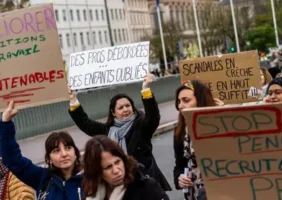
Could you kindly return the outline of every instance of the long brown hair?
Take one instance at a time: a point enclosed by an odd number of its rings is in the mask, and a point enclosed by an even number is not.
[[[268,71],[268,70],[262,67],[259,69],[262,71],[264,78],[265,81],[264,84],[265,85],[270,83],[272,79],[272,77]]]
[[[203,83],[198,80],[192,80],[191,82],[193,86],[194,94],[195,97],[197,102],[197,107],[203,107],[216,106],[213,96],[209,88]],[[176,139],[182,140],[184,138],[185,132],[185,126],[186,128],[185,120],[181,112],[179,112],[177,126],[175,129],[174,135]],[[178,102],[178,97],[181,91],[186,89],[188,90],[192,88],[182,85],[176,90],[175,105],[176,109],[179,111]]]
[[[51,174],[54,174],[58,176],[64,180],[65,179],[61,170],[55,166],[50,162],[50,155],[52,151],[56,148],[58,148],[59,144],[62,143],[66,146],[70,146],[74,148],[76,157],[76,160],[74,164],[74,168],[72,173],[72,177],[73,176],[78,173],[81,169],[80,153],[77,147],[74,142],[73,138],[66,132],[54,132],[49,135],[45,142],[45,152],[46,150],[45,157],[45,162],[47,163],[48,167],[49,170]]]
[[[83,158],[84,166],[84,174],[83,178],[82,185],[84,189],[84,198],[91,196],[95,197],[98,189],[99,184],[104,183],[102,176],[103,170],[101,164],[101,158],[103,152],[107,152],[117,157],[121,158],[124,163],[125,169],[125,175],[124,182],[125,188],[129,184],[133,182],[134,178],[134,169],[137,167],[137,163],[133,157],[127,156],[118,144],[106,136],[102,135],[98,135],[89,140],[86,145],[85,149],[84,160]]]

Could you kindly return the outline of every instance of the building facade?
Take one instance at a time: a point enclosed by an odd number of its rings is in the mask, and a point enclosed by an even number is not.
[[[198,41],[197,41],[195,21],[192,0],[162,0],[159,5],[161,14],[161,19],[163,24],[170,23],[178,26],[182,32],[185,38],[184,38],[188,44],[187,46],[191,47],[198,46]],[[201,32],[202,36],[207,33],[208,30],[205,30],[206,26],[205,24],[207,13],[206,5],[210,6],[208,11],[209,13],[214,12],[215,14],[218,10],[219,0],[197,0],[197,13],[199,25]],[[153,29],[158,29],[158,21],[156,7],[156,0],[148,0],[149,11],[150,13],[150,18]],[[220,41],[216,41],[211,51],[203,47],[203,53],[205,56],[218,54],[220,51]]]
[[[138,42],[140,41],[147,36],[152,34],[152,29],[148,4],[148,0],[125,0],[125,14],[127,18],[127,21],[130,34],[130,40],[133,42]]]
[[[69,62],[69,56],[71,53],[94,49],[129,43],[129,38],[128,27],[123,9],[123,4],[121,0],[108,0],[107,8],[105,4],[105,0],[82,0],[78,1],[74,0],[31,0],[31,5],[35,5],[45,3],[53,3],[56,18],[59,37],[63,59],[68,66]]]
[[[192,0],[161,0],[160,5],[161,19],[163,24],[170,23],[178,26],[184,36],[184,39],[190,48],[194,49],[194,47],[198,48],[198,44],[196,32],[195,17],[194,18],[193,4]],[[208,16],[212,15],[216,15],[219,11],[219,6],[220,2],[217,0],[196,0],[197,14],[198,22],[201,34],[203,52],[204,56],[211,55],[215,55],[220,53],[221,45],[222,42],[219,40],[211,42],[212,32],[213,31],[207,30],[209,20]],[[151,22],[153,29],[158,29],[158,21],[156,9],[156,0],[148,0]]]

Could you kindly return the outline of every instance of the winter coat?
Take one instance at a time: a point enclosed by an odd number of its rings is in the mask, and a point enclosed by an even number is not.
[[[65,181],[55,175],[50,175],[50,170],[33,164],[30,160],[22,156],[19,146],[15,138],[15,128],[13,122],[4,122],[0,121],[0,147],[1,149],[3,162],[14,175],[20,180],[24,183],[35,189],[38,199],[47,190],[48,194],[45,200],[79,200],[82,195],[80,193],[81,187],[82,175],[76,175]]]
[[[123,196],[118,195],[120,197],[117,199],[127,200],[169,200],[168,196],[167,195],[156,181],[155,179],[150,177],[146,175],[144,175],[144,169],[141,168],[143,167],[139,167],[135,169],[134,181],[130,184],[128,185],[125,192]],[[97,198],[90,198],[88,196],[87,200],[94,200]],[[102,196],[100,196],[99,200],[104,197]],[[116,198],[114,197],[110,199],[116,199],[117,197],[116,195]]]
[[[31,188],[26,185],[13,175],[10,171],[5,185],[3,200],[18,200],[22,199],[27,200],[35,200],[35,191]]]
[[[145,113],[138,114],[135,119],[132,126],[128,132],[125,137],[126,141],[128,154],[134,157],[138,162],[143,164],[146,168],[149,175],[153,177],[161,184],[162,188],[166,191],[170,191],[171,187],[162,173],[158,167],[152,152],[152,144],[151,140],[154,133],[159,125],[160,115],[158,105],[154,97],[147,99],[142,99],[145,111]],[[108,135],[110,127],[104,123],[96,121],[90,119],[84,111],[81,105],[72,111],[69,111],[70,115],[76,124],[79,128],[81,130],[89,136],[93,136],[101,134]]]

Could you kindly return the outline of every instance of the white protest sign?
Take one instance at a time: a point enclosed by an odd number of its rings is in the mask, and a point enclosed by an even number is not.
[[[91,50],[82,52],[74,53],[70,55],[69,78],[69,84],[73,90],[82,89],[110,85],[127,83],[134,82],[142,80],[149,71],[149,42],[141,42],[137,43],[124,45],[107,48]]]

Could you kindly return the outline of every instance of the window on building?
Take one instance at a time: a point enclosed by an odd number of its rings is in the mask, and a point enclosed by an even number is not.
[[[136,20],[137,22],[136,18],[136,14],[134,12],[133,17],[133,24],[136,24],[137,23]]]
[[[93,14],[92,10],[89,10],[89,13],[91,21],[93,21]]]
[[[108,35],[107,31],[104,31],[105,44],[106,43],[108,43]]]
[[[128,31],[126,29],[126,41],[128,41],[129,40]]]
[[[83,10],[83,13],[84,21],[87,21],[87,17],[86,10]]]
[[[70,37],[69,33],[66,34],[66,40],[68,48],[69,47],[71,46]]]
[[[61,34],[59,34],[59,40],[61,48],[62,50],[63,48],[63,38]]]
[[[122,41],[121,30],[119,28],[118,33],[120,43]]]
[[[131,14],[130,18],[131,24],[134,24],[134,14]]]
[[[120,18],[121,19],[123,19],[123,16],[122,9],[119,10]]]
[[[99,15],[98,10],[95,10],[96,16],[96,20],[99,21]]]
[[[101,10],[101,16],[102,22],[105,18],[104,17],[104,10]]]
[[[85,44],[84,41],[84,37],[83,32],[80,32],[80,41],[82,46],[86,45]]]
[[[118,21],[118,9],[115,9],[115,16]]]
[[[185,15],[186,14],[184,9],[181,10],[182,21],[182,25],[184,28],[185,30],[186,28],[186,22],[187,18],[186,20]]]
[[[63,15],[63,21],[66,21],[67,20],[66,15],[66,10],[63,9],[62,11]]]
[[[125,29],[123,29],[122,32],[123,37],[123,41],[126,41],[126,39],[125,36],[126,38],[125,33]]]
[[[177,7],[176,10],[177,8],[176,13],[176,20],[179,24],[180,19],[179,18],[179,9]]]
[[[87,43],[89,47],[91,44],[90,40],[90,36],[89,32],[86,33],[87,37]]]
[[[99,36],[99,40],[100,44],[103,44],[102,35],[101,31],[98,32]]]
[[[111,19],[114,20],[114,11],[115,10],[111,9]]]
[[[114,39],[116,43],[117,41],[117,33],[115,28],[114,30]]]
[[[80,11],[78,10],[76,10],[77,16],[77,20],[80,21]]]
[[[58,10],[55,10],[56,21],[59,21],[59,15]]]
[[[72,22],[74,19],[73,10],[70,10],[70,16]]]
[[[96,32],[94,30],[93,35],[93,40],[95,46],[97,43],[96,36]]]
[[[73,33],[73,37],[74,45],[77,46],[77,34],[75,33]]]

